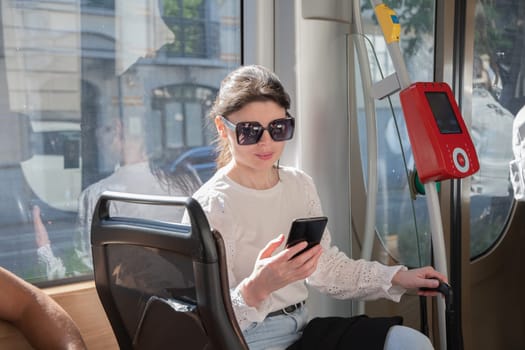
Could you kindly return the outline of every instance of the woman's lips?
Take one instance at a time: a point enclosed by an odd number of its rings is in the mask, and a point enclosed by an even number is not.
[[[256,155],[259,159],[264,160],[268,160],[272,159],[273,155],[273,152],[266,152],[264,153],[257,153]]]

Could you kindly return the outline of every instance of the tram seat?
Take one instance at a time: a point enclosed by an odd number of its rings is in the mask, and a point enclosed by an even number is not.
[[[96,206],[91,229],[91,239],[96,289],[121,349],[156,349],[176,347],[181,349],[232,350],[248,350],[247,346],[234,315],[229,292],[224,246],[220,233],[211,230],[200,205],[193,198],[134,195],[111,192],[103,192]],[[142,205],[174,205],[186,207],[192,225],[185,225],[133,218],[109,217],[109,205],[110,201],[124,201]]]

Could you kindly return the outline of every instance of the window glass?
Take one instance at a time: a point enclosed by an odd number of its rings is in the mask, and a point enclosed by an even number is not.
[[[409,266],[418,266],[430,263],[430,231],[426,198],[422,196],[413,197],[410,188],[415,167],[398,94],[393,94],[390,99],[375,100],[378,156],[377,165],[378,189],[376,211],[376,230],[383,245],[393,259]],[[395,10],[401,24],[401,36],[400,45],[411,81],[433,81],[434,39],[434,22],[435,2],[431,0],[413,0],[411,1],[390,1],[389,6]],[[364,4],[362,13],[372,80],[374,83],[393,73],[394,69],[385,41],[370,5]],[[365,106],[362,96],[358,96],[358,115],[361,156],[364,162],[365,182],[367,177],[366,117]],[[359,95],[361,82],[357,81]]]
[[[509,173],[509,162],[513,159],[512,142],[512,127],[515,116],[525,104],[525,27],[523,23],[525,12],[525,3],[521,0],[498,1],[478,0],[475,8],[474,51],[472,96],[472,135],[480,162],[480,170],[472,176],[471,187],[471,245],[471,258],[481,255],[494,245],[503,232],[513,204],[513,193]]]
[[[40,1],[8,0],[1,2],[0,81],[0,195],[2,206],[0,213],[0,265],[30,281],[39,283],[59,279],[91,276],[92,270],[89,231],[94,206],[101,192],[107,190],[164,195],[189,195],[214,173],[214,154],[207,114],[223,77],[241,63],[240,0],[96,0]],[[111,213],[178,222],[183,211],[165,207],[149,210],[112,203]]]

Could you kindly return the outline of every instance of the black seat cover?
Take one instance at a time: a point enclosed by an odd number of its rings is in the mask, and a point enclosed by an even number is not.
[[[166,348],[224,350],[248,349],[233,313],[229,292],[223,242],[218,232],[212,232],[200,205],[193,198],[134,195],[111,192],[104,192],[99,200],[93,218],[91,237],[96,288],[121,349],[162,349]],[[109,201],[125,201],[142,205],[172,205],[185,206],[191,222],[191,226],[133,218],[109,217]]]

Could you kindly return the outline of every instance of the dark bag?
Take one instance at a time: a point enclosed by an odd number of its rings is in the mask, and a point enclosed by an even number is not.
[[[335,317],[315,318],[310,321],[304,329],[302,337],[286,349],[289,350],[358,350],[383,350],[387,333],[390,328],[395,325],[401,325],[403,321],[402,317],[398,316],[392,317],[369,317],[364,315],[349,318],[341,317]]]

